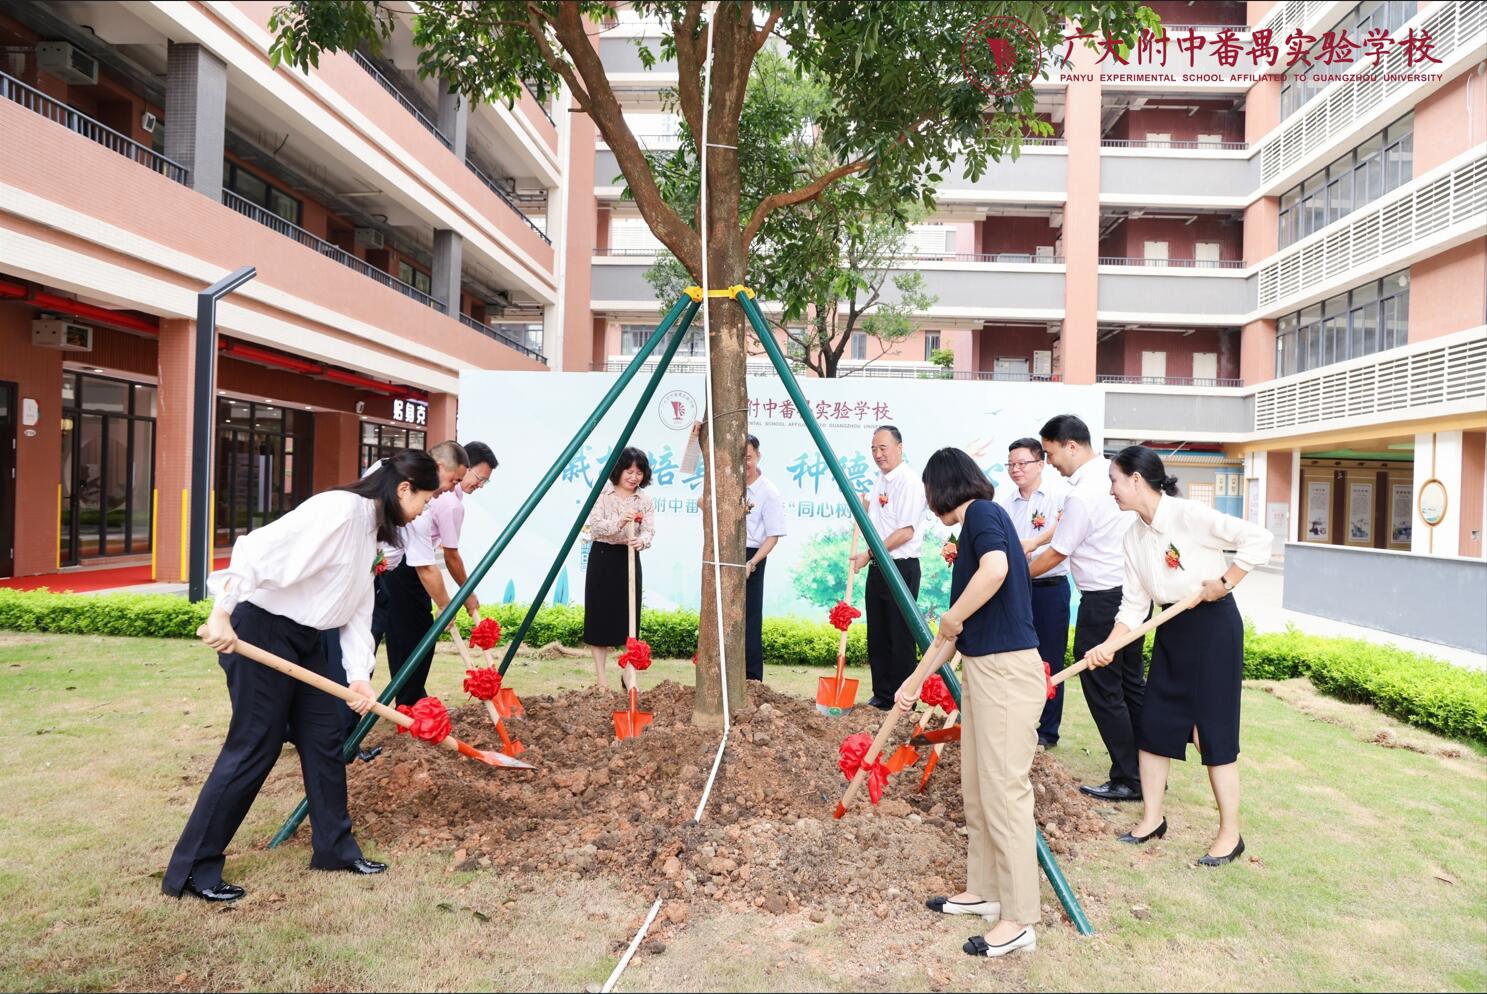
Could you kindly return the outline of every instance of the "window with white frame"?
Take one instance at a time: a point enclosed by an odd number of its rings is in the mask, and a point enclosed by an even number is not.
[[[925,361],[932,361],[933,353],[940,349],[940,333],[937,331],[927,331],[924,335],[924,357]]]
[[[1278,320],[1276,340],[1276,376],[1284,376],[1405,345],[1408,337],[1409,271],[1400,271],[1378,280],[1372,281]]]

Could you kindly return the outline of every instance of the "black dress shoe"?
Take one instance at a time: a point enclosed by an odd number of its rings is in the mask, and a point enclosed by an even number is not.
[[[1038,738],[1038,745],[1045,749],[1051,749],[1056,747],[1058,740],[1057,738],[1051,738],[1040,735]]]
[[[246,892],[242,887],[222,882],[210,887],[198,887],[189,875],[182,890],[182,895],[189,894],[212,903],[226,903],[238,900],[244,896]]]
[[[1117,838],[1119,842],[1139,845],[1154,839],[1161,839],[1165,836],[1167,829],[1167,821],[1164,817],[1162,821],[1153,831],[1139,837],[1130,832],[1128,832]]]
[[[388,868],[388,864],[374,861],[363,858],[358,858],[346,867],[345,871],[361,875],[373,875],[383,873]]]
[[[886,700],[878,696],[874,696],[866,703],[870,706],[882,711],[887,711],[896,706],[892,700]]]
[[[359,750],[356,758],[365,763],[369,763],[376,759],[383,751],[383,747],[377,746],[370,749],[363,749]]]
[[[1197,860],[1198,865],[1206,867],[1219,867],[1232,862],[1242,855],[1245,849],[1244,842],[1241,835],[1234,850],[1223,856],[1204,855]]]
[[[1116,802],[1125,801],[1139,801],[1143,798],[1140,789],[1123,784],[1118,784],[1113,781],[1108,781],[1102,785],[1095,788],[1084,784],[1079,787],[1080,792],[1100,800]]]

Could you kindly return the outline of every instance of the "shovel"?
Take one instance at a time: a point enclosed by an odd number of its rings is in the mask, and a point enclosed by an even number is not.
[[[524,706],[512,688],[503,686],[493,701],[497,712],[503,719],[525,718]],[[485,664],[489,667],[495,665],[491,652],[491,648],[479,645]],[[483,623],[476,614],[472,619],[475,623],[475,629],[472,629],[472,635]],[[455,632],[457,641],[459,636]],[[463,650],[460,655],[465,656]],[[451,626],[451,632],[455,627]]]
[[[502,720],[502,715],[496,702],[499,697],[499,691],[496,699],[481,698],[503,744],[501,752],[509,757],[516,757],[525,751],[525,746],[509,735]],[[449,632],[467,670],[475,668],[475,663],[466,645],[459,632],[457,625],[451,624]],[[485,661],[490,665],[491,659],[486,654]]]
[[[835,677],[822,677],[818,679],[817,707],[820,712],[831,717],[841,717],[854,706],[859,683],[856,679],[845,679],[844,674],[849,630],[843,630],[840,637]],[[851,603],[855,573],[850,564],[850,559],[856,555],[859,533],[854,525],[850,548],[845,603]]]
[[[633,665],[626,665],[623,670],[624,681],[628,688],[628,710],[612,712],[616,736],[621,741],[638,735],[653,722],[653,714],[638,711],[638,684],[637,671]],[[638,623],[636,605],[635,550],[633,545],[628,545],[628,593],[629,635],[631,639],[638,639]],[[633,540],[635,536],[635,524],[633,520],[627,526],[628,537]]]
[[[349,703],[358,703],[365,699],[349,689],[239,638],[233,652],[277,671]],[[442,747],[491,766],[514,769],[535,769],[531,764],[494,752],[476,749],[451,735],[436,743]],[[382,718],[405,728],[413,727],[413,719],[378,702],[373,702],[372,711]],[[197,632],[201,638],[205,630],[203,625]]]
[[[1124,636],[1112,646],[1113,651],[1117,651],[1141,639],[1157,627],[1200,602],[1203,594],[1199,591],[1182,600],[1171,605]],[[956,726],[915,734],[910,740],[910,745],[927,745],[960,741],[961,726]],[[1050,697],[1055,688],[1070,678],[1090,668],[1087,657],[1045,680]]]
[[[908,742],[897,748],[885,763],[892,774],[915,765],[920,757],[918,751]],[[924,732],[926,725],[934,714],[942,709],[936,704],[927,707],[919,719],[911,742]],[[960,658],[958,652],[950,664],[952,669]],[[953,724],[953,719],[947,719],[946,726]],[[928,704],[922,693],[921,700]]]
[[[928,759],[918,787],[918,793],[923,793],[931,774],[936,766],[944,749],[944,744],[942,743],[934,746]],[[944,729],[954,728],[959,717],[959,709],[950,712],[947,716]]]
[[[863,768],[856,771],[834,813],[836,819],[842,818],[861,789],[867,777],[866,769],[872,766],[889,740],[901,715],[900,711],[895,704],[888,712],[862,761]],[[936,638],[909,679],[921,683],[954,653],[955,639],[940,640]]]

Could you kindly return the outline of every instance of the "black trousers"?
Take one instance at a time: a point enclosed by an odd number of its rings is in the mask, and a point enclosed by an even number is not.
[[[1063,670],[1069,635],[1069,620],[1070,594],[1067,577],[1060,576],[1049,580],[1040,579],[1032,581],[1031,596],[1033,619],[1038,638],[1041,659],[1050,664],[1051,674],[1057,674]],[[1064,702],[1064,688],[1061,683],[1055,690],[1054,698],[1046,701],[1038,727],[1038,739],[1052,743],[1058,741]]]
[[[433,645],[418,658],[412,658],[413,651],[432,625],[432,600],[419,578],[417,570],[405,561],[382,576],[387,598],[387,617],[386,640],[390,675],[395,678],[403,669],[410,668],[410,673],[396,697],[396,705],[412,705],[428,694],[425,685],[433,657]]]
[[[350,711],[342,701],[238,654],[220,654],[233,709],[226,739],[171,857],[161,887],[166,894],[179,897],[189,875],[200,888],[220,884],[228,846],[281,753],[287,725],[299,755],[312,828],[312,867],[339,870],[363,856],[353,837],[347,803],[345,766],[341,758],[341,712]],[[232,625],[241,638],[323,676],[331,677],[324,655],[320,632],[245,602],[233,611]]]
[[[746,678],[753,680],[763,681],[762,618],[765,568],[767,564],[767,560],[760,562],[746,581]],[[748,548],[745,561],[752,560],[758,548]]]
[[[1140,789],[1136,740],[1141,724],[1145,690],[1142,641],[1138,641],[1117,653],[1109,666],[1086,670],[1080,674],[1082,688],[1092,716],[1111,759],[1110,781]],[[1080,660],[1088,650],[1106,639],[1112,630],[1123,591],[1117,587],[1109,590],[1082,592],[1075,628],[1074,657]]]
[[[344,669],[342,649],[340,643],[339,630],[332,629],[321,631],[322,644],[326,659],[329,677],[343,686],[349,686]],[[349,739],[360,717],[348,707],[344,709],[342,741]]]
[[[902,683],[911,675],[918,662],[918,647],[907,619],[903,616],[881,571],[881,567],[874,560],[869,566],[865,589],[865,617],[867,628],[867,649],[872,678],[873,696],[882,700],[891,701]],[[892,559],[913,598],[917,599],[921,576],[920,561],[915,559]]]
[[[374,577],[374,608],[372,620],[372,632],[374,643],[374,653],[380,648],[382,641],[386,634],[388,621],[388,598],[385,580],[386,573]]]

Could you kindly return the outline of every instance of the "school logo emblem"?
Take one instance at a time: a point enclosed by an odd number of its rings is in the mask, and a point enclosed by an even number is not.
[[[696,399],[686,390],[673,390],[662,396],[657,405],[657,413],[663,425],[671,430],[689,430],[696,421],[700,407]]]
[[[1015,17],[1002,15],[990,17],[976,24],[964,37],[961,54],[964,72],[970,81],[990,96],[1011,96],[1028,90],[1044,66],[1044,49],[1037,35],[1026,23]]]

